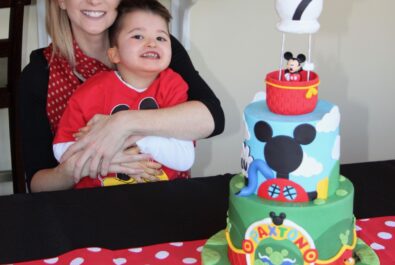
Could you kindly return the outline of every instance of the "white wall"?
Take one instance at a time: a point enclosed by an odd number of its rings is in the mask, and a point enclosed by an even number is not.
[[[322,29],[314,36],[313,59],[321,79],[319,97],[333,102],[339,105],[342,114],[341,133],[342,137],[341,156],[342,163],[395,159],[395,125],[394,121],[395,109],[392,105],[395,97],[393,66],[394,59],[395,35],[393,29],[395,18],[392,11],[395,7],[395,2],[391,0],[326,0],[320,20]],[[257,91],[264,89],[264,78],[266,73],[278,67],[281,45],[281,33],[276,30],[277,16],[274,9],[274,1],[250,0],[200,0],[192,10],[192,45],[191,56],[202,74],[222,100],[227,120],[225,133],[213,139],[198,142],[198,160],[196,169],[197,175],[209,175],[227,172],[239,172],[241,143],[243,138],[242,115],[243,109]],[[287,47],[295,52],[305,52],[307,47],[307,36],[288,36]]]
[[[392,64],[395,60],[395,54],[392,49],[395,45],[395,35],[393,29],[395,18],[392,14],[395,4],[394,0],[326,0],[320,20],[321,30],[313,36],[313,60],[321,79],[319,97],[333,102],[339,105],[342,114],[341,133],[342,137],[341,158],[342,163],[395,159],[395,125],[392,120],[395,115],[395,108],[391,106],[395,97],[393,68]],[[278,68],[281,44],[281,33],[277,31],[275,26],[278,20],[274,7],[274,0],[200,0],[192,7],[191,22],[191,47],[190,54],[196,67],[221,99],[226,115],[226,128],[223,134],[212,139],[197,141],[197,160],[192,173],[196,176],[206,176],[239,171],[241,145],[243,137],[242,114],[244,108],[256,92],[264,90],[264,79],[266,73]],[[36,18],[34,9],[30,8],[26,15],[28,31],[24,45],[25,55],[37,46]],[[307,37],[298,35],[288,36],[287,48],[295,53],[307,51]],[[0,156],[0,164],[5,160],[3,152]],[[0,133],[0,143],[7,141]],[[24,55],[23,63],[28,62],[28,57]],[[164,1],[168,6],[169,0]]]
[[[1,123],[0,130],[0,171],[7,170],[11,168],[10,155],[9,134],[8,119],[8,109],[0,109],[0,125]],[[0,9],[0,38],[6,38],[8,33],[8,29],[1,25],[8,25],[7,21],[9,17],[9,11]],[[7,74],[5,66],[7,64],[7,60],[4,58],[0,58],[0,85],[2,86],[6,84]]]

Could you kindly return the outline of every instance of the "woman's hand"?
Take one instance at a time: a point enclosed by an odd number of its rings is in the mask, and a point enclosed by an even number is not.
[[[78,141],[69,147],[62,157],[61,162],[65,161],[78,151],[81,151],[78,159],[75,164],[73,176],[76,178],[83,176],[82,171],[85,167],[89,167],[89,175],[94,179],[99,173],[104,176],[107,175],[110,169],[110,163],[116,153],[121,153],[125,146],[125,142],[128,137],[127,131],[125,128],[125,122],[122,117],[121,113],[117,113],[111,116],[97,114],[88,123]],[[143,155],[136,155],[133,161],[138,161],[146,159],[147,157]]]

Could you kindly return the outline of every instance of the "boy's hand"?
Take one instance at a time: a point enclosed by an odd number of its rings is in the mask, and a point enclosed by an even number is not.
[[[132,146],[125,150],[119,154],[117,154],[111,162],[110,168],[111,172],[115,172],[122,173],[126,174],[133,178],[138,182],[156,181],[160,180],[156,177],[161,173],[161,164],[153,161],[149,155],[145,154],[140,154],[140,149],[136,146]],[[136,157],[145,158],[137,160]]]
[[[104,120],[110,116],[111,115],[96,114],[86,125],[78,130],[78,132],[74,133],[73,136],[75,139],[77,141],[87,134],[91,130],[92,126],[93,125],[98,122]]]

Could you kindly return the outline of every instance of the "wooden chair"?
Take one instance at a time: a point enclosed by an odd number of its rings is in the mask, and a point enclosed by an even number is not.
[[[30,4],[32,0],[0,0],[0,8],[9,8],[10,12],[9,17],[9,27],[8,38],[4,39],[0,39],[0,58],[7,58],[7,83],[5,87],[0,87],[0,108],[9,108],[9,117],[10,139],[11,151],[12,173],[14,193],[21,193],[26,192],[26,184],[22,158],[20,139],[20,131],[18,127],[16,119],[17,115],[17,103],[16,91],[20,73],[21,73],[21,56],[23,29],[24,7]]]

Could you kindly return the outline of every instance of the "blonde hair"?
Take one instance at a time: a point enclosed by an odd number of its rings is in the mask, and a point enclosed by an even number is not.
[[[68,61],[72,68],[74,68],[76,63],[73,45],[73,38],[72,31],[69,19],[66,11],[60,8],[57,0],[46,0],[46,28],[48,33],[52,40],[52,57],[55,55],[60,55]]]

